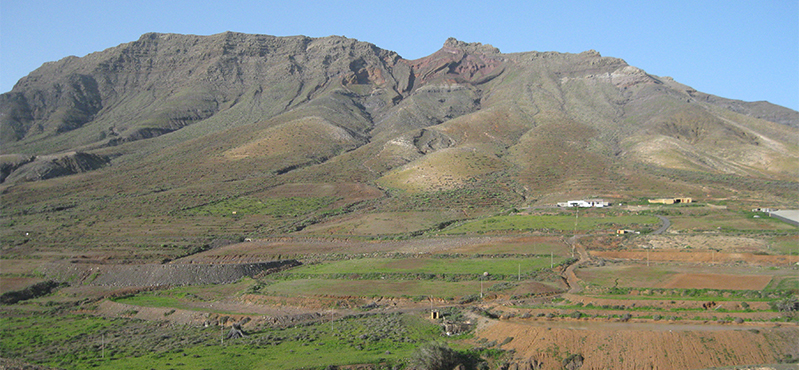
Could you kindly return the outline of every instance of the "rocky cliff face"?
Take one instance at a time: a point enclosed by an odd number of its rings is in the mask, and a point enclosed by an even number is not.
[[[448,39],[438,52],[413,61],[365,42],[339,37],[278,37],[227,32],[210,36],[145,33],[139,40],[78,58],[72,57],[46,64],[18,82],[12,91],[0,96],[0,154],[5,154],[1,177],[12,182],[39,180],[104,167],[110,157],[121,164],[149,154],[153,179],[164,178],[176,168],[196,170],[192,173],[214,174],[210,182],[263,175],[283,175],[301,169],[313,168],[303,179],[313,181],[338,173],[364,181],[377,181],[385,187],[429,191],[462,187],[469,180],[500,172],[514,179],[517,188],[544,194],[567,182],[577,188],[614,189],[626,175],[619,168],[642,165],[677,170],[795,181],[799,153],[795,151],[799,113],[763,102],[751,103],[729,100],[698,92],[671,79],[651,75],[616,58],[604,57],[595,51],[572,54],[545,52],[503,54],[493,46]],[[52,154],[64,160],[41,160]],[[81,157],[62,154],[81,151]],[[186,183],[197,179],[184,175]]]
[[[0,136],[3,146],[25,139],[46,138],[76,130],[91,122],[93,135],[82,135],[66,145],[102,144],[109,145],[157,136],[225,112],[235,116],[235,123],[263,120],[308,101],[318,93],[332,86],[371,83],[382,86],[395,96],[397,83],[389,71],[399,58],[396,53],[385,51],[370,44],[340,37],[313,39],[306,37],[277,37],[228,33],[208,37],[164,34],[145,34],[139,40],[80,58],[72,57],[46,64],[18,82],[14,89],[0,98]]]

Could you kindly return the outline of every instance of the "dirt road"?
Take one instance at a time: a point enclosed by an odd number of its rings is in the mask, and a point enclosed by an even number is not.
[[[568,292],[573,294],[580,293],[583,289],[579,283],[580,279],[576,275],[574,271],[578,266],[589,261],[590,261],[590,256],[583,246],[579,244],[579,239],[588,235],[575,235],[568,239],[567,242],[572,248],[573,252],[576,252],[576,256],[578,261],[568,266],[561,275],[565,278],[569,288]]]

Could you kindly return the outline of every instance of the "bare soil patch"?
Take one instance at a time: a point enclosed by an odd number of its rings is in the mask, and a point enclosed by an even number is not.
[[[692,289],[718,289],[741,290],[762,290],[768,285],[772,278],[771,276],[761,275],[742,275],[710,274],[677,274],[659,287],[665,288]]]
[[[570,354],[580,353],[584,358],[583,369],[696,369],[744,364],[771,363],[777,358],[789,354],[796,355],[799,349],[794,345],[799,338],[799,331],[796,327],[762,328],[755,330],[743,330],[732,326],[713,325],[653,324],[598,322],[587,320],[567,320],[537,322],[532,320],[497,321],[489,325],[482,325],[476,336],[501,342],[510,336],[513,340],[501,348],[516,350],[516,356],[519,360],[533,358],[543,362],[543,369],[563,369],[562,360]]]
[[[634,242],[640,247],[647,247],[657,249],[679,249],[690,248],[696,250],[717,250],[725,252],[744,252],[752,253],[760,251],[767,251],[769,246],[767,241],[763,238],[753,238],[742,236],[731,236],[715,234],[700,234],[696,235],[650,235]]]
[[[622,251],[591,251],[591,256],[612,259],[637,260],[645,263],[648,259],[652,262],[708,263],[715,264],[741,264],[771,266],[777,266],[781,265],[786,266],[799,262],[799,256],[783,255],[767,255],[748,253],[730,253],[710,251],[704,251],[684,250],[656,250],[647,252],[646,250]]]
[[[767,321],[780,316],[779,312],[763,311],[769,309],[769,302],[759,301],[719,301],[718,308],[724,308],[730,310],[743,310],[742,302],[747,302],[748,307],[757,312],[748,312],[722,313],[714,310],[704,311],[698,311],[706,301],[694,300],[657,299],[653,297],[647,297],[653,299],[636,300],[634,296],[623,296],[616,299],[604,297],[595,297],[583,295],[566,294],[561,295],[571,304],[579,302],[584,305],[590,304],[596,307],[619,307],[624,308],[616,311],[604,309],[593,311],[587,308],[581,308],[580,311],[589,314],[597,313],[601,315],[617,314],[622,315],[629,312],[624,309],[648,307],[660,311],[663,316],[675,316],[688,319],[698,316],[703,317],[721,316],[726,315],[746,318],[756,321]],[[641,311],[641,315],[651,314],[656,311]],[[675,309],[680,310],[693,309],[695,311],[671,311]],[[546,312],[547,308],[540,311]],[[636,294],[640,292],[632,292]]]
[[[29,277],[0,277],[0,294],[12,291],[15,291],[23,289],[31,285],[44,281],[45,280],[41,278]]]

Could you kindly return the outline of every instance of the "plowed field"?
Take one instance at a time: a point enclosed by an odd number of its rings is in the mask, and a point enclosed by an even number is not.
[[[767,255],[747,253],[721,253],[710,251],[668,250],[657,250],[648,252],[645,250],[636,250],[632,251],[627,250],[623,251],[589,251],[593,257],[642,261],[661,262],[704,263],[718,264],[739,263],[752,265],[773,266],[781,265],[786,266],[799,262],[799,256],[791,255]]]
[[[582,354],[585,360],[581,369],[695,369],[746,364],[775,363],[778,356],[789,354],[796,356],[798,351],[799,329],[792,327],[769,328],[765,327],[755,328],[743,326],[721,325],[632,323],[593,321],[520,321],[496,321],[479,329],[477,336],[500,342],[511,336],[513,340],[501,348],[516,350],[516,357],[520,359],[534,358],[544,363],[542,369],[563,369],[562,360],[572,354]]]

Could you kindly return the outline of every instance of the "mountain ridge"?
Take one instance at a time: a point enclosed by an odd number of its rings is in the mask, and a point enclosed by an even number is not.
[[[319,188],[342,183],[360,183],[385,194],[366,207],[372,211],[474,206],[484,212],[550,202],[567,197],[594,196],[623,200],[652,196],[680,195],[697,197],[758,199],[777,204],[796,204],[794,188],[799,182],[799,112],[762,102],[748,103],[701,93],[668,77],[654,76],[615,57],[606,57],[593,50],[580,53],[532,52],[504,54],[491,45],[447,39],[439,51],[413,61],[372,44],[338,36],[323,37],[250,35],[230,32],[209,36],[149,33],[134,41],[78,58],[73,56],[41,66],[0,97],[0,156],[4,211],[16,214],[27,208],[51,209],[46,204],[82,202],[71,210],[124,218],[101,201],[114,198],[118,209],[139,209],[138,214],[181,214],[185,209],[259,193],[288,184],[313,184]],[[262,230],[283,230],[291,225],[320,221],[320,214],[299,220],[267,218]],[[86,161],[49,160],[47,156],[78,152]],[[62,176],[37,175],[42,167]],[[417,196],[427,196],[428,204],[414,203]],[[360,212],[348,205],[341,212]]]

